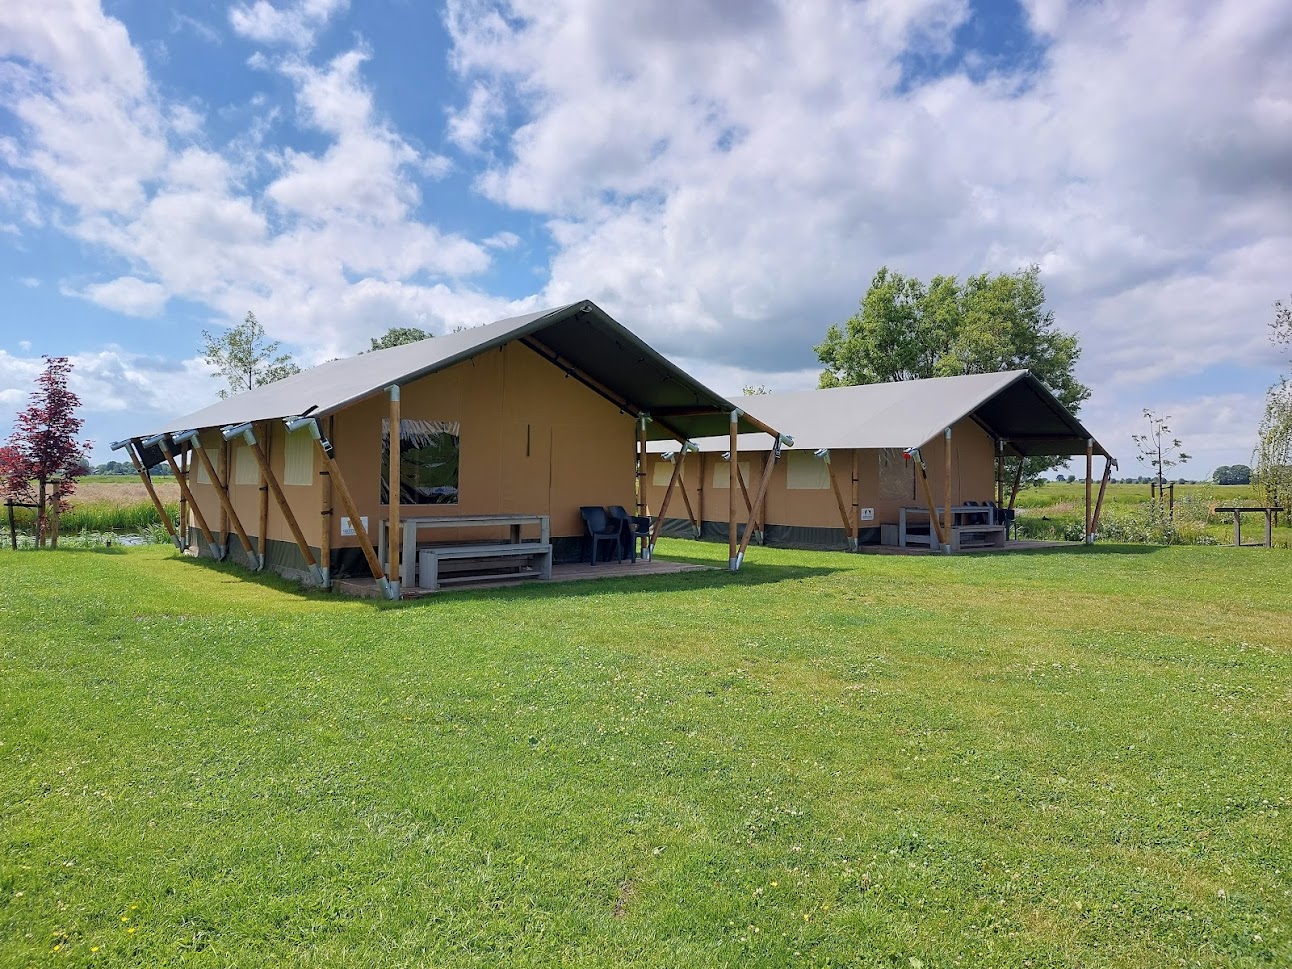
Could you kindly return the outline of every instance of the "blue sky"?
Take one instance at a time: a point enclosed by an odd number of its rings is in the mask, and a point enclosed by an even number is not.
[[[921,276],[1007,271],[1037,262],[1060,326],[1081,335],[1080,377],[1094,389],[1082,417],[1135,474],[1131,438],[1145,406],[1167,413],[1195,459],[1182,472],[1203,478],[1217,465],[1248,461],[1266,389],[1287,365],[1266,339],[1274,301],[1292,294],[1292,11],[1285,2],[969,2],[965,0],[702,0],[679,6],[640,0],[451,0],[438,6],[405,0],[51,1],[0,7],[0,299],[0,433],[24,401],[43,354],[71,355],[97,460],[107,460],[106,442],[207,402],[219,386],[201,361],[201,332],[238,323],[249,309],[305,364],[356,351],[391,325],[440,331],[590,297],[716,389],[734,395],[747,382],[785,390],[815,385],[814,346],[830,323],[848,318],[879,265]]]

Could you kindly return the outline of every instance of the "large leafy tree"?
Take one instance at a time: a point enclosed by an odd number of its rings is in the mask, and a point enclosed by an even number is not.
[[[279,353],[280,343],[266,339],[266,331],[250,310],[242,324],[218,335],[203,330],[205,360],[218,371],[213,376],[226,379],[228,387],[219,391],[219,397],[225,398],[265,384],[271,383],[300,372],[300,368],[292,361],[290,354]]]
[[[391,327],[380,338],[370,338],[370,348],[369,352],[409,344],[430,338],[434,335],[416,327]]]
[[[38,378],[27,408],[17,415],[11,436],[0,450],[0,486],[7,500],[37,504],[37,546],[44,546],[47,540],[50,508],[66,511],[78,477],[87,473],[89,443],[76,440],[83,422],[75,413],[81,401],[67,387],[72,366],[67,358],[46,356],[44,370]]]
[[[953,276],[935,276],[927,283],[882,267],[875,276],[856,313],[842,325],[831,324],[823,342],[814,348],[824,368],[819,386],[827,387],[1027,369],[1043,380],[1069,410],[1076,412],[1090,392],[1073,373],[1081,351],[1076,337],[1056,328],[1053,311],[1048,311],[1037,265],[1013,273],[971,276],[963,282]],[[1028,458],[1023,472],[1029,479],[1065,463],[1065,458]]]

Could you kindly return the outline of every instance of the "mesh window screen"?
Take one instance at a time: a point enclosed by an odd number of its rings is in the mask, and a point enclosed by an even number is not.
[[[878,466],[879,494],[880,500],[893,500],[900,501],[915,499],[915,477],[914,462],[905,458],[904,451],[892,447],[878,450]]]

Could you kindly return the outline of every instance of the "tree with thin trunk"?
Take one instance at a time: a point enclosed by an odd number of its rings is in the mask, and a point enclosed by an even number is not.
[[[217,336],[203,330],[206,362],[216,369],[215,377],[227,380],[229,387],[218,392],[222,399],[284,378],[300,372],[300,368],[292,361],[290,354],[279,354],[279,342],[266,340],[266,330],[250,310],[243,324]]]
[[[1276,505],[1292,494],[1292,379],[1284,375],[1267,392],[1266,407],[1259,429],[1258,443],[1253,455],[1253,480],[1266,505]],[[1281,300],[1274,303],[1275,317],[1271,324],[1271,341],[1277,346],[1292,347],[1292,300],[1286,306]]]
[[[88,472],[89,443],[76,440],[84,422],[74,413],[80,404],[79,398],[67,388],[72,365],[66,357],[46,357],[44,370],[38,378],[27,408],[17,416],[13,430],[6,444],[0,448],[0,485],[7,501],[35,504],[37,509],[36,547],[45,547],[50,531],[50,511],[66,511],[78,477]]]
[[[1142,413],[1150,427],[1145,434],[1133,434],[1132,438],[1137,449],[1139,462],[1154,469],[1157,485],[1157,491],[1160,501],[1166,472],[1170,469],[1188,461],[1192,457],[1182,450],[1182,441],[1173,437],[1168,422],[1172,418],[1168,415],[1159,416],[1146,407]]]

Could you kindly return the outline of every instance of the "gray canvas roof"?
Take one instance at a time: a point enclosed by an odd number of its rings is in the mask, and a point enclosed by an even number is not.
[[[1068,456],[1085,452],[1089,432],[1030,371],[1023,370],[750,396],[742,398],[740,405],[768,424],[793,436],[796,449],[849,448],[909,448],[922,446],[965,417],[971,417],[994,437],[1005,439],[1007,454]],[[773,441],[765,434],[743,435],[738,446],[751,450],[769,450]],[[694,441],[704,451],[727,451],[730,438],[721,436]],[[655,444],[650,450],[658,452],[669,448]],[[1096,442],[1095,453],[1108,453]]]
[[[150,433],[216,427],[305,415],[323,416],[379,393],[392,384],[404,384],[518,339],[561,368],[573,368],[637,410],[661,414],[648,424],[647,437],[660,440],[726,433],[734,404],[691,378],[590,301],[582,301],[413,343],[325,363],[282,380],[255,388],[167,422]],[[742,433],[768,429],[756,420],[742,419]]]

